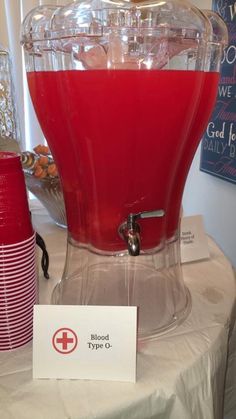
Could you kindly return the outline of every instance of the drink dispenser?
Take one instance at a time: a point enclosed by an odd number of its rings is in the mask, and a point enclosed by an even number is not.
[[[9,51],[0,45],[0,150],[3,151],[20,152],[20,135],[17,115],[15,94],[12,76],[12,68],[10,56]]]
[[[187,141],[191,141],[191,136],[198,110],[206,74],[211,70],[205,65],[209,60],[209,47],[213,34],[212,26],[208,17],[186,1],[178,0],[137,2],[105,0],[86,0],[59,7],[41,6],[31,11],[24,20],[22,35],[30,94],[40,123],[58,167],[64,194],[68,226],[67,252],[63,277],[54,289],[51,303],[58,304],[110,305],[130,305],[139,306],[138,333],[140,339],[154,338],[180,323],[190,311],[191,298],[182,278],[179,255],[179,240],[175,241],[174,249],[168,242],[167,223],[169,210],[172,206],[171,193],[178,184],[177,169],[184,151],[186,161],[192,159],[185,147]],[[215,69],[212,73],[215,90],[217,85]]]

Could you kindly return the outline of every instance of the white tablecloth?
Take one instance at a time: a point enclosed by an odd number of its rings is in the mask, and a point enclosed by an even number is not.
[[[184,278],[192,297],[192,310],[188,318],[182,325],[153,342],[145,343],[139,349],[137,359],[137,380],[136,384],[115,382],[79,380],[32,380],[32,343],[17,350],[0,354],[0,419],[9,419],[152,419],[236,419],[236,352],[235,299],[235,278],[230,264],[214,242],[209,238],[210,260],[183,265]],[[37,202],[32,205],[33,220],[36,230],[44,237],[50,256],[50,280],[45,280],[40,270],[40,303],[49,303],[51,291],[61,276],[64,265],[66,245],[66,230],[56,226],[50,219],[44,209]]]

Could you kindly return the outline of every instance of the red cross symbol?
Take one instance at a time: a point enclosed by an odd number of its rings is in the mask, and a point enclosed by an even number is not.
[[[66,328],[59,328],[54,334],[52,340],[52,344],[54,349],[58,352],[62,354],[68,354],[72,352],[76,349],[78,343],[78,339],[76,334],[72,329]]]

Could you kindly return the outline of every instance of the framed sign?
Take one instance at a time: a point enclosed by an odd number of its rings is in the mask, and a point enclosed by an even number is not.
[[[201,143],[200,170],[230,182],[236,183],[236,0],[213,0],[212,9],[222,17],[227,25],[229,34],[229,42],[224,51],[222,59],[221,75],[218,89],[218,93],[215,107],[212,115]]]

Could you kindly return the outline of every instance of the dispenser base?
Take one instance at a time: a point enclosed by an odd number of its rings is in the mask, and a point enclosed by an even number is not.
[[[133,306],[138,306],[138,340],[154,339],[179,325],[189,314],[191,307],[191,296],[182,279],[182,271],[178,261],[178,253],[176,249],[179,243],[174,243],[168,246],[168,258],[166,248],[161,249],[154,254],[142,255],[135,257],[130,256],[124,252],[114,255],[102,255],[95,254],[84,248],[74,246],[68,243],[67,261],[62,280],[56,286],[52,295],[52,304],[75,305]]]

